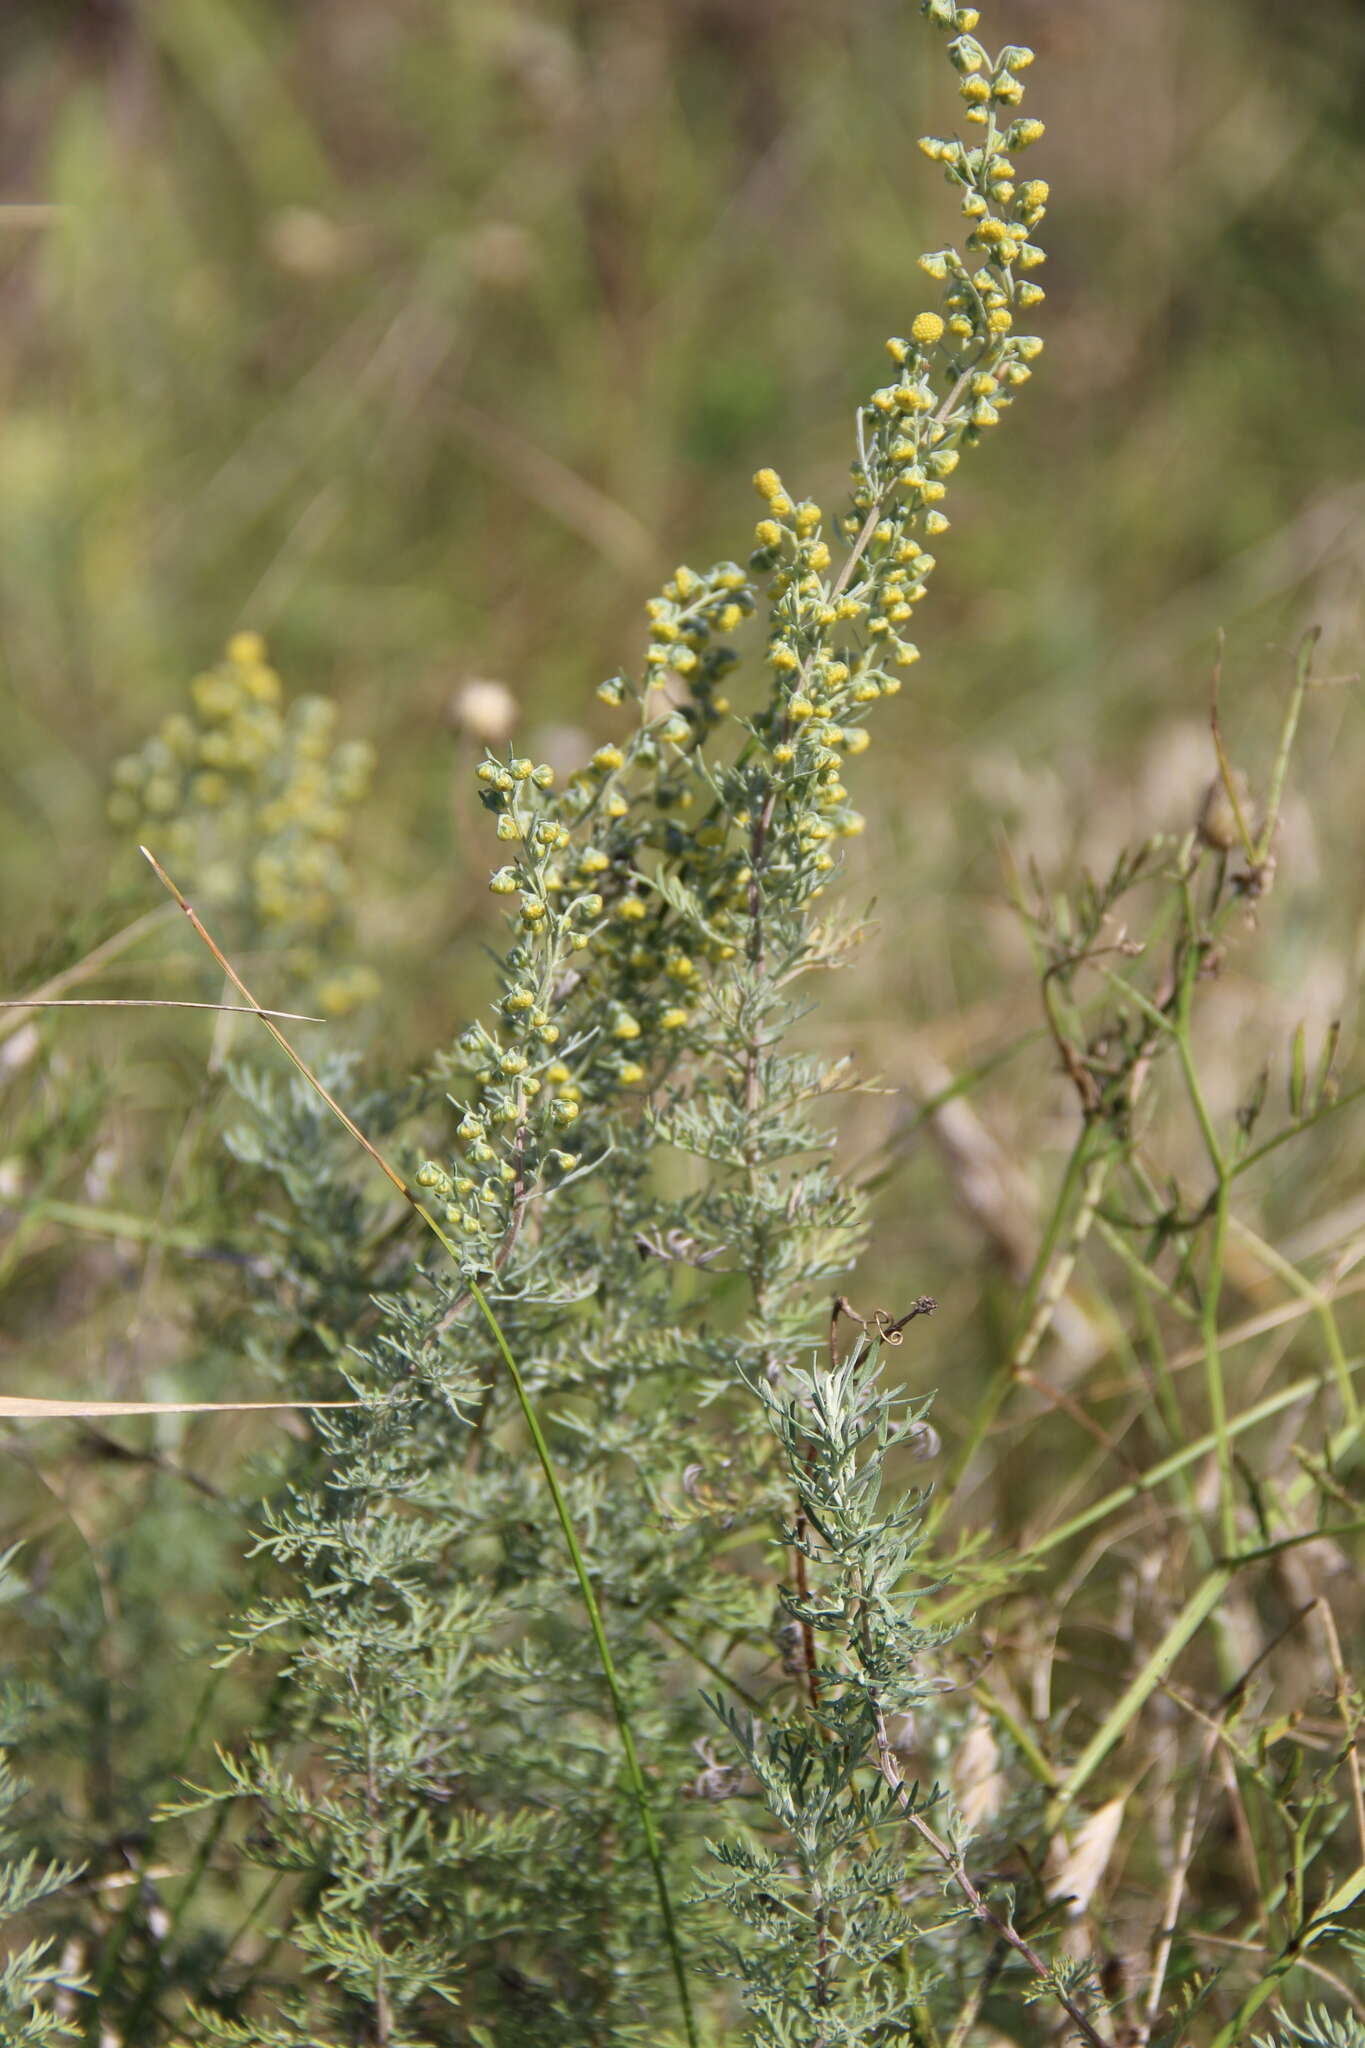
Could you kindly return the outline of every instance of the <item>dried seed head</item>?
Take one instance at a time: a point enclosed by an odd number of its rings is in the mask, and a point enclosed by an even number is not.
[[[512,693],[502,682],[484,678],[471,678],[453,694],[450,707],[451,721],[472,738],[490,746],[500,745],[509,738],[515,722],[517,707]]]
[[[802,1627],[798,1621],[787,1618],[774,1631],[774,1642],[779,1653],[781,1668],[785,1676],[802,1678],[808,1670]]]
[[[753,1798],[761,1789],[755,1776],[745,1766],[721,1764],[717,1762],[709,1744],[703,1741],[693,1745],[703,1762],[703,1768],[695,1780],[682,1789],[685,1798],[714,1802],[737,1796]]]
[[[1220,773],[1206,788],[1197,820],[1198,835],[1205,845],[1217,851],[1228,852],[1242,844],[1242,831],[1238,821],[1238,812],[1248,834],[1255,833],[1255,822],[1247,777],[1241,770],[1231,769],[1226,780]]]
[[[968,1827],[975,1833],[997,1817],[1006,1796],[1006,1782],[1000,1766],[1000,1753],[991,1725],[984,1715],[976,1715],[968,1727],[953,1756],[950,1766],[950,1785],[962,1816]]]
[[[922,1420],[911,1425],[901,1440],[916,1461],[927,1461],[939,1457],[942,1448],[941,1438],[933,1426]]]

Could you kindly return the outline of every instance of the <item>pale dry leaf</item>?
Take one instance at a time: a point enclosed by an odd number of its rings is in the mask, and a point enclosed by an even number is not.
[[[1069,1844],[1060,1836],[1054,1839],[1048,1862],[1047,1897],[1053,1900],[1066,1900],[1069,1917],[1078,1918],[1085,1912],[1107,1868],[1119,1835],[1126,1804],[1126,1797],[1117,1797],[1099,1808],[1084,1821]]]
[[[502,746],[510,736],[517,713],[516,699],[506,685],[496,679],[472,677],[456,690],[451,699],[450,714],[453,722],[470,737],[491,747]]]
[[[353,1408],[361,1405],[357,1400],[342,1400],[230,1402],[143,1402],[65,1399],[0,1395],[0,1418],[14,1420],[35,1420],[191,1413],[235,1413],[262,1410],[289,1410],[323,1408]]]
[[[954,1756],[949,1771],[949,1779],[957,1806],[968,1828],[975,1831],[996,1817],[1003,1801],[1005,1782],[1000,1767],[999,1749],[989,1720],[983,1715],[974,1721]]]

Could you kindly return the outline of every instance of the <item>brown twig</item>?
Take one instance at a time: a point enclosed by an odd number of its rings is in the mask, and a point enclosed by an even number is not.
[[[1365,1798],[1362,1791],[1362,1778],[1358,1744],[1360,1716],[1351,1712],[1351,1687],[1334,1618],[1329,1604],[1319,1596],[1314,1605],[1326,1640],[1335,1683],[1337,1704],[1341,1719],[1342,1736],[1346,1746],[1345,1754],[1361,1861],[1365,1863]]]
[[[1050,1983],[1053,1994],[1091,2048],[1112,2048],[1112,2044],[1095,2027],[1081,2007],[1058,1985],[1047,1962],[1005,1917],[995,1911],[975,1884],[960,1857],[916,1809],[902,1777],[890,1742],[881,1705],[870,1692],[880,1773],[897,1800],[908,1823],[943,1864],[950,1877],[967,1902],[974,1917],[991,1928],[1000,1939],[1021,1958],[1040,1980]]]
[[[212,1011],[234,1014],[253,1014],[261,1017],[321,1024],[328,1020],[317,1016],[263,1009],[255,1005],[235,1005],[174,999],[104,998],[80,998],[44,999],[25,997],[0,1000],[0,1009],[48,1009],[62,1007],[107,1007],[166,1008]]]
[[[1141,2041],[1149,2040],[1159,2016],[1166,1975],[1178,1928],[1179,1915],[1193,1852],[1195,1832],[1206,1778],[1218,1738],[1215,1730],[1206,1739],[1201,1758],[1199,1774],[1191,1790],[1180,1836],[1172,1862],[1170,1878],[1166,1891],[1141,2024]]]

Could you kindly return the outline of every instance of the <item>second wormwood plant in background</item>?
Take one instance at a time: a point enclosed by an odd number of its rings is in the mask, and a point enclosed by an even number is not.
[[[858,1083],[842,1063],[792,1048],[812,976],[837,968],[860,933],[829,901],[841,840],[861,830],[843,776],[870,741],[863,719],[902,687],[955,467],[1016,397],[1042,344],[1023,331],[1048,189],[1018,165],[1043,128],[1019,112],[1029,51],[979,43],[976,10],[924,0],[959,78],[967,138],[924,141],[961,200],[966,244],[922,257],[932,299],[888,345],[892,370],[858,413],[851,504],[833,519],[761,470],[763,510],[748,563],[677,571],[651,605],[644,672],[601,685],[627,723],[560,791],[549,768],[513,753],[476,771],[503,857],[490,885],[510,911],[496,1007],[407,1086],[358,1100],[352,1067],[319,1077],[391,1164],[386,1187],[312,1081],[236,1073],[252,1114],[233,1141],[256,1194],[273,1175],[284,1200],[232,1336],[290,1396],[356,1395],[356,1406],[320,1410],[268,1500],[233,1653],[262,1674],[255,1728],[222,1753],[223,1775],[169,1803],[157,1824],[183,1846],[169,1914],[140,1883],[83,1947],[89,2004],[52,1994],[52,1957],[24,1950],[2,1990],[32,2040],[528,2048],[748,2040],[758,2048],[1187,2040],[1213,1978],[1172,1947],[1191,1842],[1168,1828],[1146,1886],[1151,1967],[1136,1999],[1112,1947],[1092,1966],[1084,1919],[1112,1806],[1085,1816],[1078,1796],[1229,1584],[1239,1529],[1217,1310],[1231,1200],[1260,1104],[1224,1145],[1198,1085],[1188,1017],[1228,925],[1268,878],[1270,838],[1241,814],[1034,915],[1050,1030],[1082,1123],[1010,1351],[957,1460],[960,1471],[1017,1385],[1090,1234],[1145,1271],[1143,1341],[1160,1307],[1200,1329],[1212,1434],[1187,1452],[1173,1381],[1159,1389],[1198,1589],[1078,1758],[1065,1718],[948,1667],[950,1639],[982,1593],[1015,1583],[969,1539],[947,1562],[927,1548],[942,1510],[914,1485],[933,1438],[925,1402],[901,1399],[889,1371],[931,1301],[852,1305],[839,1291],[864,1239],[865,1196],[835,1169],[821,1106]],[[218,905],[249,932],[285,923],[300,974],[345,897],[334,851],[366,763],[334,754],[317,714],[285,722],[260,644],[241,635],[159,752],[120,776],[119,810],[186,854],[259,824],[269,861]],[[1331,1859],[1343,1803],[1325,1790],[1292,1809],[1294,1878],[1260,1916],[1298,1915],[1223,2028],[1199,2037],[1232,2048],[1275,1983],[1358,1896],[1337,1870],[1308,1902],[1308,1872]],[[1168,1195],[1133,1132],[1139,1094],[1164,1053],[1186,1081],[1217,1186],[1197,1208]],[[1170,966],[1144,985],[1110,931],[1120,899],[1153,882],[1170,889]],[[1223,1634],[1211,1720],[1231,1742],[1246,1681]],[[21,1912],[72,1878],[58,1863],[12,1866],[9,1889]],[[988,1756],[991,1801],[959,1769],[956,1804],[924,1765]],[[1322,1302],[1346,1434],[1358,1425],[1350,1366]],[[1308,2014],[1294,2038],[1362,2048],[1354,2024]],[[759,617],[765,658],[746,681],[731,637]],[[292,742],[273,782],[259,750],[269,720]],[[1297,1088],[1296,1129],[1327,1101],[1327,1074]],[[1211,1456],[1216,1507],[1207,1516],[1186,1467]],[[193,1732],[211,1722],[216,1673],[186,1711]],[[1007,1774],[979,1703],[1013,1745]],[[357,992],[349,979],[318,996],[337,1011]],[[1089,1015],[1097,975],[1113,1014]],[[1339,1726],[1355,1734],[1344,1675]]]
[[[832,1286],[857,1255],[864,1203],[833,1169],[818,1106],[854,1083],[841,1064],[787,1049],[802,980],[837,965],[858,933],[822,913],[840,839],[862,829],[842,777],[868,742],[864,716],[901,687],[953,470],[1025,383],[1042,344],[1015,323],[1043,294],[1029,279],[1048,188],[1015,167],[1043,126],[1017,113],[1029,51],[980,45],[976,11],[932,2],[923,11],[949,35],[972,140],[924,143],[960,193],[969,243],[922,259],[941,296],[888,345],[893,374],[860,410],[851,509],[833,523],[768,470],[755,479],[765,504],[749,564],[678,570],[651,605],[644,674],[613,677],[598,694],[634,718],[559,794],[534,760],[488,758],[477,776],[507,858],[490,885],[513,904],[497,1015],[468,1029],[432,1073],[456,1103],[455,1150],[411,1174],[458,1253],[464,1280],[350,1188],[348,1144],[306,1090],[246,1082],[262,1115],[239,1151],[280,1175],[298,1203],[286,1273],[260,1314],[287,1322],[287,1376],[319,1353],[319,1389],[343,1369],[365,1404],[356,1416],[319,1417],[319,1461],[272,1510],[261,1547],[298,1585],[264,1597],[239,1634],[284,1654],[273,1735],[229,1762],[231,1788],[206,1800],[254,1805],[251,1854],[291,1878],[288,1938],[317,1968],[262,2009],[246,1985],[197,2020],[203,2038],[299,2043],[324,2037],[521,2044],[657,2040],[669,1980],[640,1826],[563,1548],[469,1283],[481,1288],[553,1439],[553,1454],[663,1832],[666,1887],[681,1896],[709,1801],[748,1785],[769,1819],[721,1836],[675,1945],[687,2038],[711,2031],[693,1961],[743,1988],[751,2040],[790,2047],[921,2039],[935,1981],[961,1972],[956,1914],[984,1914],[1087,2033],[1085,1968],[1045,1961],[974,1888],[946,1800],[902,1784],[897,1734],[935,1695],[934,1630],[914,1624],[918,1496],[884,1492],[887,1457],[927,1434],[881,1384],[885,1316],[811,1364]],[[755,609],[766,611],[766,686],[732,705],[733,633]],[[779,1537],[791,1571],[735,1571],[735,1549]],[[328,1757],[322,1777],[291,1763],[301,1738]],[[792,1682],[770,1685],[774,1637]]]

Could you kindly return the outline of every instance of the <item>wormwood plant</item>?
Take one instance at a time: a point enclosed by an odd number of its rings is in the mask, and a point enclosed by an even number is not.
[[[490,884],[509,910],[497,1001],[411,1084],[361,1098],[351,1066],[312,1068],[273,1023],[295,1071],[237,1069],[246,1114],[232,1144],[256,1202],[271,1179],[280,1196],[233,1335],[287,1394],[325,1402],[259,1511],[252,1580],[227,1654],[255,1674],[257,1710],[210,1779],[168,1797],[140,1868],[175,1850],[169,1906],[148,1876],[81,1950],[90,1994],[49,1990],[50,1955],[22,1953],[7,1994],[33,2040],[552,2045],[745,2039],[768,2048],[1057,2040],[1233,2043],[1314,1947],[1339,1942],[1365,1881],[1365,1821],[1353,1751],[1361,1707],[1342,1660],[1310,1794],[1292,1797],[1267,1728],[1241,1721],[1255,1678],[1230,1623],[1233,1584],[1355,1518],[1347,1487],[1360,1410],[1329,1294],[1262,1245],[1260,1254],[1313,1313],[1326,1361],[1291,1391],[1237,1408],[1229,1393],[1224,1305],[1239,1178],[1335,1109],[1333,1061],[1293,1057],[1289,1124],[1258,1140],[1263,1093],[1222,1132],[1200,1075],[1194,1006],[1271,875],[1284,768],[1311,676],[1305,654],[1261,810],[1225,759],[1199,829],[1148,846],[1069,899],[1026,890],[1053,1050],[1074,1094],[1078,1133],[1010,1342],[931,1499],[917,1468],[937,1447],[925,1401],[902,1398],[890,1369],[933,1305],[908,1278],[905,1299],[859,1309],[842,1291],[868,1225],[865,1192],[835,1167],[824,1105],[859,1084],[845,1063],[798,1048],[809,978],[842,965],[861,926],[829,903],[840,841],[862,829],[843,776],[870,742],[863,717],[900,690],[955,468],[1017,396],[1042,345],[1016,323],[1034,305],[1047,186],[1016,167],[1043,125],[1018,113],[1030,51],[978,42],[976,9],[923,0],[958,74],[967,137],[924,140],[961,201],[966,242],[920,259],[935,296],[888,345],[892,373],[858,411],[851,503],[833,519],[766,468],[749,561],[677,571],[651,603],[644,670],[601,685],[623,725],[562,791],[545,764],[489,754],[476,775],[503,859]],[[1097,1281],[1135,1290],[1115,1346],[1153,1390],[1147,1466],[1084,1410],[1078,1423],[1124,1480],[1012,1557],[942,1527],[958,1481],[1004,1411],[1030,1394],[1077,1420],[1038,1365],[1053,1311],[1098,1246]],[[1173,1499],[1170,1602],[1149,1653],[1073,1719],[1049,1699],[1027,1586],[1046,1555],[1157,1496]],[[1230,1988],[1177,1932],[1213,1763],[1229,1771],[1255,1877]],[[274,701],[258,643],[237,643],[198,707],[207,729],[161,736],[203,821],[262,769],[249,736]],[[325,737],[267,798],[285,846],[252,883],[263,916],[326,897],[326,850],[298,871],[327,773]],[[1138,1780],[1130,1737],[1164,1711],[1156,1828],[1134,1852],[1144,1911],[1110,1923],[1097,1897]],[[1270,1415],[1324,1410],[1297,1480],[1271,1497],[1241,1476],[1239,1443]],[[1155,1164],[1147,1109],[1175,1072],[1203,1151]],[[1194,1340],[1208,1428],[1191,1433],[1171,1331]],[[195,925],[250,1002],[207,897],[152,838],[204,913]],[[982,1604],[1002,1637],[990,1669],[956,1637]],[[1289,2023],[1295,2040],[1359,2039],[1326,2008]],[[25,1910],[69,1875],[21,1865],[12,1887]],[[1170,1670],[1196,1637],[1207,1664],[1178,1692]],[[1118,924],[1130,900],[1151,913],[1141,954]],[[1120,1774],[1093,1813],[1081,1798],[1104,1766]],[[207,1674],[189,1719],[209,1721],[219,1675]],[[134,778],[151,814],[160,754]]]
[[[191,682],[189,708],[170,713],[142,750],[115,763],[110,821],[158,839],[167,858],[194,873],[201,902],[213,914],[228,943],[252,948],[267,940],[293,976],[316,989],[314,998],[327,1016],[341,1016],[376,991],[372,971],[341,963],[348,935],[350,877],[342,854],[354,811],[367,792],[374,750],[363,740],[332,744],[337,708],[326,698],[311,695],[286,706],[281,678],[269,664],[260,634],[234,634],[220,663]]]
[[[291,1939],[334,1989],[291,1992],[271,2040],[314,2039],[323,2014],[369,2013],[375,2039],[417,2038],[449,2001],[471,2041],[657,2038],[662,1949],[670,1949],[685,2035],[698,2038],[654,1805],[633,1758],[682,1754],[707,1726],[675,1655],[706,1668],[767,1633],[776,1589],[725,1567],[735,1527],[793,1526],[799,1585],[781,1595],[782,1627],[798,1630],[806,1700],[751,1734],[726,1689],[718,1701],[772,1809],[762,1846],[725,1840],[708,1894],[737,1920],[721,1951],[747,1992],[755,2040],[824,2042],[905,2036],[918,2002],[901,1894],[914,1867],[951,1876],[959,1860],[900,1781],[887,1728],[932,1686],[915,1661],[938,1637],[911,1624],[914,1503],[879,1509],[882,1459],[903,1428],[877,1384],[881,1332],[825,1376],[803,1365],[823,1293],[857,1253],[863,1203],[834,1173],[814,1107],[851,1082],[840,1066],[787,1049],[800,979],[837,964],[857,934],[819,912],[840,838],[860,830],[841,772],[869,742],[859,717],[899,688],[953,469],[1024,384],[1041,344],[1014,324],[1043,294],[1028,278],[1048,188],[1014,171],[1043,124],[1016,115],[1028,50],[988,53],[972,34],[977,14],[935,3],[977,142],[925,142],[961,193],[971,261],[947,248],[922,261],[943,299],[888,345],[894,374],[859,412],[852,506],[827,535],[824,513],[761,471],[765,508],[748,568],[679,569],[652,604],[644,675],[613,677],[598,694],[634,716],[560,795],[548,768],[515,756],[480,766],[481,797],[510,856],[490,886],[515,902],[496,1017],[469,1027],[434,1076],[457,1081],[455,1151],[412,1172],[443,1245],[429,1258],[357,1203],[342,1264],[388,1285],[374,1327],[327,1328],[364,1409],[320,1424],[327,1466],[272,1509],[262,1549],[302,1577],[247,1615],[238,1638],[287,1645],[279,1737],[229,1761],[230,1799],[255,1801],[266,1816],[264,1860],[295,1878]],[[556,1481],[604,1633],[626,1771],[565,1577],[563,1543],[509,1420],[509,1376],[488,1370],[489,1326],[536,1408],[553,1406]],[[283,1177],[306,1218],[330,1176],[351,1171],[314,1098],[254,1084],[259,1132],[238,1148]],[[730,704],[731,634],[763,607],[768,686],[745,710]],[[329,1752],[324,1791],[287,1767],[287,1742],[302,1735]],[[321,1311],[309,1276],[295,1269],[262,1313]],[[856,1618],[837,1666],[822,1677],[816,1638]],[[643,1858],[653,1863],[664,1939],[643,1906]],[[1044,1985],[1052,1967],[1019,1941]]]

